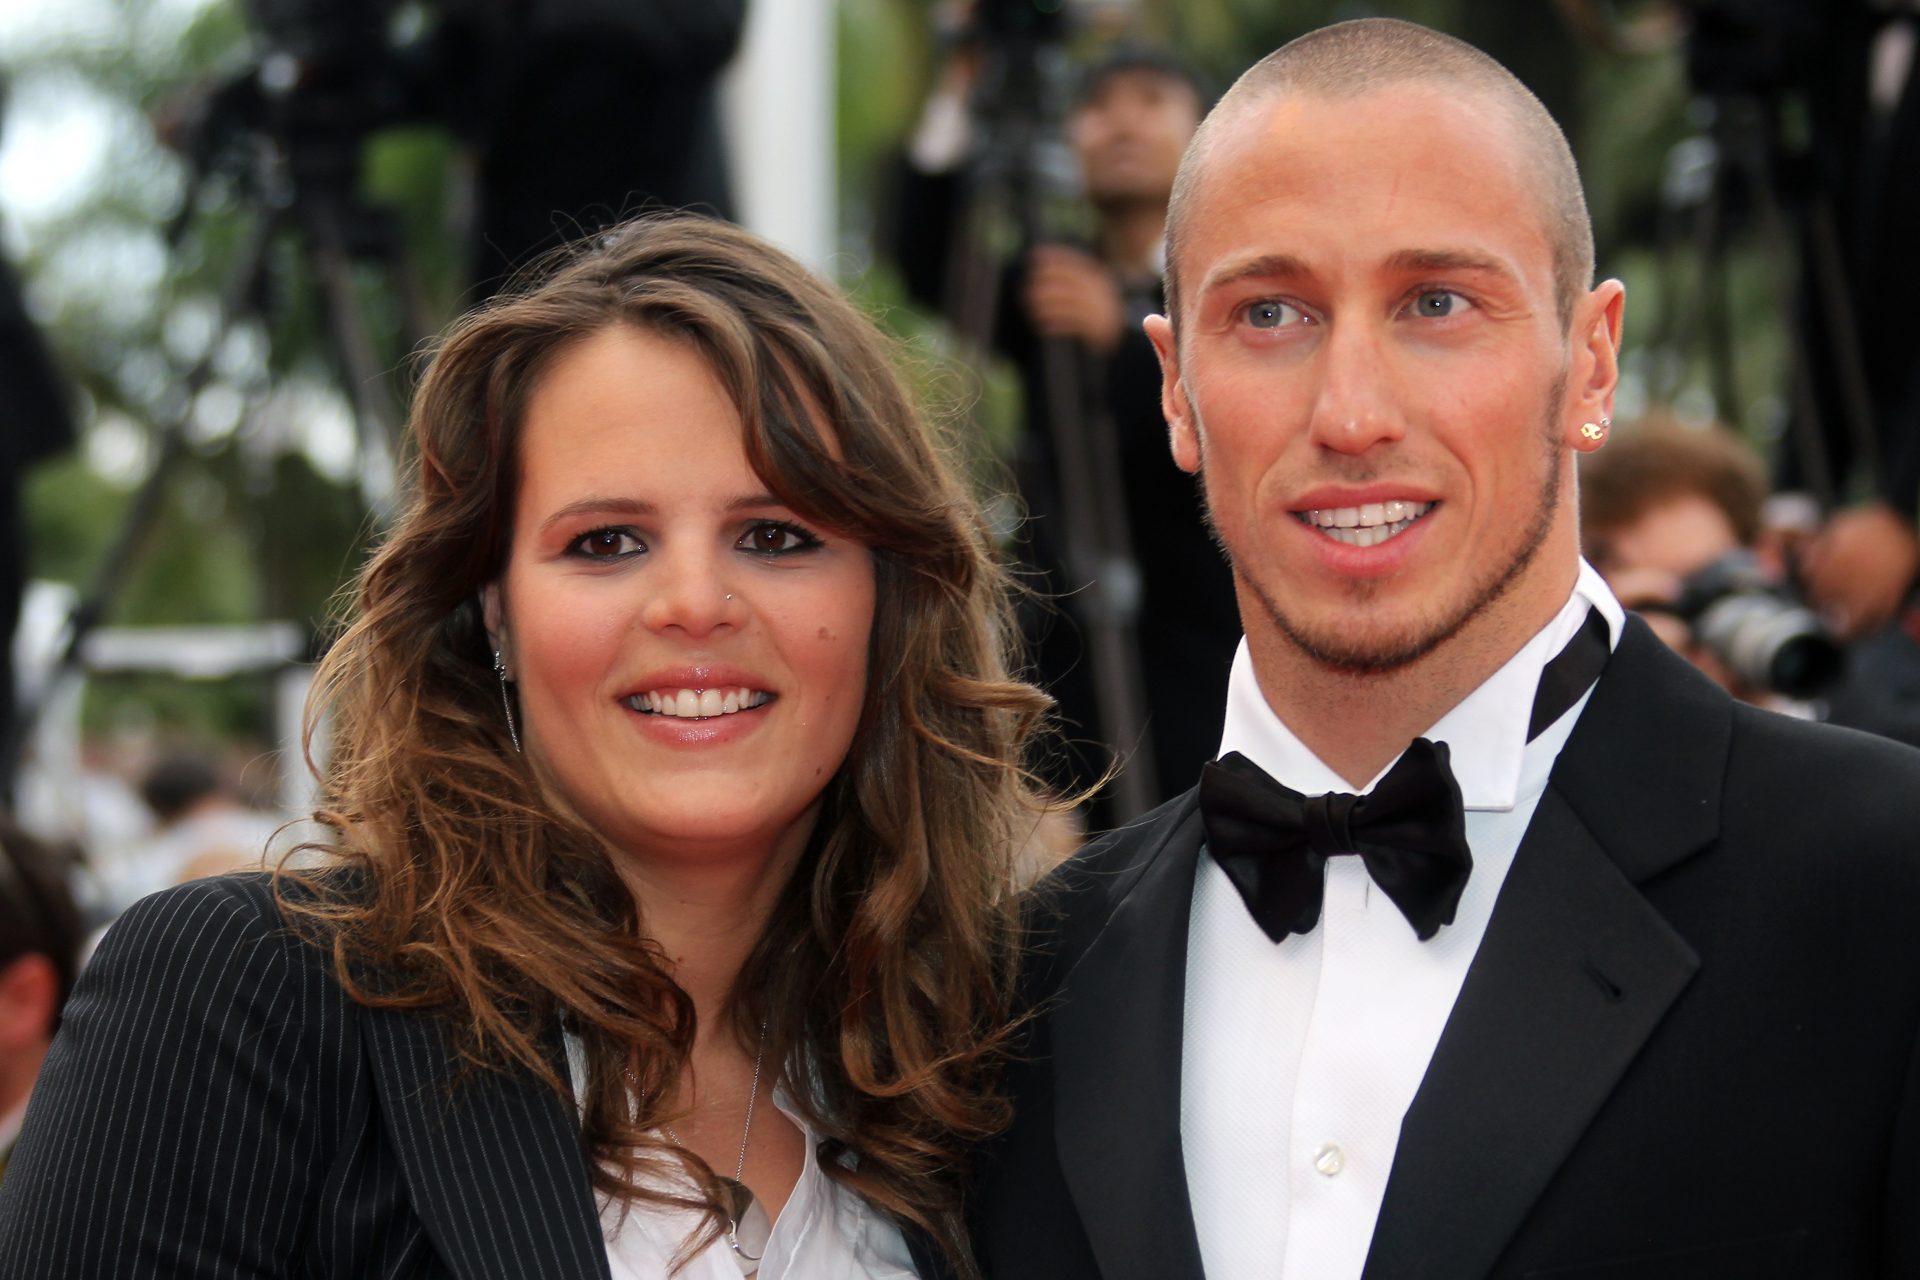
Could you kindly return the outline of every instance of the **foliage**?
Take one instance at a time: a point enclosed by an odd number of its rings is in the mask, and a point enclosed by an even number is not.
[[[185,165],[154,142],[147,118],[178,106],[183,88],[213,85],[247,71],[255,55],[237,0],[92,0],[112,17],[106,33],[45,43],[15,70],[17,81],[105,104],[112,131],[109,162],[85,200],[30,228],[24,265],[34,300],[82,393],[91,433],[83,455],[44,467],[27,495],[36,571],[80,584],[96,574],[162,423],[183,418],[192,444],[109,620],[124,623],[285,618],[321,630],[334,592],[357,561],[371,527],[355,479],[349,417],[338,378],[307,240],[296,234],[278,238],[245,317],[218,346],[212,387],[193,405],[181,404],[182,375],[215,339],[221,289],[257,215],[259,188],[230,167],[192,194]],[[1589,183],[1605,272],[1622,275],[1632,288],[1628,398],[1671,397],[1702,405],[1713,389],[1701,343],[1678,331],[1676,316],[1700,293],[1686,248],[1662,249],[1685,225],[1661,214],[1660,191],[1670,152],[1691,131],[1679,50],[1626,58],[1581,45],[1546,3],[1454,0],[1141,0],[1130,8],[1137,33],[1179,48],[1223,85],[1261,53],[1323,22],[1377,12],[1413,18],[1473,39],[1510,63],[1569,124]],[[917,352],[911,373],[943,415],[984,427],[982,458],[1005,450],[1019,401],[1003,369],[976,376],[952,349],[941,324],[909,307],[887,263],[876,260],[870,230],[885,199],[880,176],[910,127],[937,57],[926,0],[836,0],[837,134],[845,251],[838,262],[854,293]],[[362,192],[391,207],[418,264],[430,322],[443,323],[461,304],[464,258],[457,230],[463,155],[445,130],[406,127],[377,134],[363,153]],[[1782,283],[1762,253],[1738,245],[1726,280],[1739,384],[1720,389],[1721,409],[1761,435],[1777,419]],[[363,264],[350,284],[397,391],[404,391],[409,343],[393,276]],[[244,693],[200,722],[231,727],[250,723]],[[197,201],[176,244],[165,233],[191,197]],[[129,680],[104,696],[152,698]]]

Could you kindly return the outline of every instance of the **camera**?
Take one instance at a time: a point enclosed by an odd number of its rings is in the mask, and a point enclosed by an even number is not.
[[[1669,611],[1688,623],[1697,642],[1711,652],[1735,677],[1747,685],[1801,700],[1816,696],[1831,687],[1843,673],[1846,655],[1837,640],[1828,633],[1815,614],[1789,591],[1772,581],[1749,550],[1732,551],[1687,578]]]

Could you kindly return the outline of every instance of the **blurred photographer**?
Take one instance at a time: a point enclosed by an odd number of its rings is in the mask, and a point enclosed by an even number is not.
[[[35,1081],[59,1023],[60,1013],[75,980],[85,933],[83,919],[74,902],[67,880],[67,859],[53,849],[25,835],[8,820],[0,819],[0,1178],[4,1174]]]
[[[1605,449],[1583,457],[1579,473],[1584,552],[1626,606],[1640,612],[1659,635],[1707,674],[1744,700],[1920,744],[1920,644],[1898,624],[1842,648],[1838,638],[1796,587],[1795,570],[1808,550],[1806,526],[1768,517],[1791,509],[1769,501],[1764,467],[1744,442],[1723,428],[1692,429],[1659,419],[1617,434]]]
[[[1075,592],[1084,585],[1067,579],[1058,458],[1040,367],[1043,338],[1070,338],[1083,356],[1085,398],[1110,420],[1141,598],[1135,633],[1155,766],[1156,800],[1182,791],[1217,748],[1228,670],[1240,634],[1230,571],[1207,531],[1196,485],[1171,462],[1159,398],[1159,366],[1139,321],[1163,308],[1160,282],[1167,203],[1181,156],[1212,96],[1195,74],[1170,53],[1139,46],[1119,46],[1079,71],[1067,103],[1063,130],[1091,217],[1089,239],[1032,243],[992,266],[999,272],[990,343],[1012,361],[1023,378],[1026,429],[1015,462],[1029,519],[1020,553],[1065,616],[1026,619],[1040,681],[1055,696],[1072,734],[1128,750],[1099,719]],[[978,29],[953,43],[897,176],[890,242],[910,293],[919,301],[953,318],[962,309],[953,262],[968,213],[968,172],[981,159],[979,117],[994,107],[977,99],[987,37]],[[1082,786],[1098,777],[1105,760],[1080,760],[1069,785]]]

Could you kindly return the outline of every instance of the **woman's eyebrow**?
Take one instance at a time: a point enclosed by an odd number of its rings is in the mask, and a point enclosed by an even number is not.
[[[570,519],[586,514],[611,514],[649,516],[658,513],[655,504],[629,498],[591,495],[569,503],[550,514],[540,525],[543,532]]]

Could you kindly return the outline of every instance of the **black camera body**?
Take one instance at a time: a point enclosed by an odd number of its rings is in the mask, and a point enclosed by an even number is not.
[[[1747,685],[1800,699],[1817,696],[1838,681],[1845,669],[1845,651],[1810,608],[1765,573],[1751,551],[1733,550],[1687,578],[1669,611],[1689,624],[1697,642],[1710,651],[1734,676]]]

